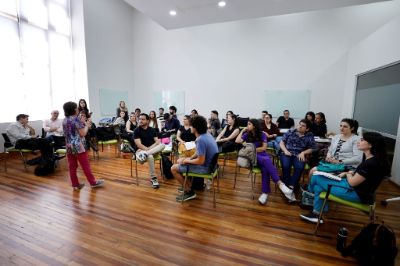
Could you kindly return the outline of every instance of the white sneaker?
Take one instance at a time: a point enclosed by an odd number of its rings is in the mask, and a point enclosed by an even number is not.
[[[279,189],[283,192],[281,193],[288,194],[289,194],[293,192],[290,188],[289,188],[282,182],[279,183]]]
[[[260,204],[265,205],[267,201],[268,197],[268,194],[264,193],[262,193],[259,198],[258,200]]]
[[[290,202],[296,202],[297,200],[295,196],[294,192],[293,192],[289,194],[284,194],[285,196],[289,201]]]

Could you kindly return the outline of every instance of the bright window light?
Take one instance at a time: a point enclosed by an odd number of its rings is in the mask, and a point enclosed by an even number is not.
[[[219,7],[225,7],[226,6],[226,2],[224,1],[219,1],[218,4]]]
[[[177,14],[178,13],[174,10],[170,10],[169,12],[170,16],[176,16]]]

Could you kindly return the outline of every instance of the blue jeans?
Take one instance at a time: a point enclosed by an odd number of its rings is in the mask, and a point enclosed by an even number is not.
[[[278,142],[275,140],[270,140],[272,141],[268,141],[267,144],[268,147],[271,148],[276,149],[274,150],[278,152],[280,148],[279,146],[279,142]]]
[[[305,162],[300,161],[297,156],[291,155],[293,156],[288,156],[282,153],[280,157],[281,164],[282,168],[282,182],[289,186],[295,187],[298,183],[303,171],[305,166]],[[290,174],[292,165],[294,169],[292,177]]]
[[[331,190],[331,194],[348,201],[357,202],[361,202],[361,201],[357,194],[348,183],[346,177],[339,181],[332,180],[323,176],[313,175],[308,186],[311,193],[314,193],[314,202],[313,213],[319,213],[322,207],[324,200],[319,197],[320,193],[328,190],[328,185],[332,184],[333,185],[337,185],[342,187],[332,186]],[[328,204],[326,204],[324,208],[324,212],[328,212]]]
[[[183,174],[186,173],[187,169],[188,165],[189,167],[189,172],[199,174],[208,174],[209,172],[209,168],[208,166],[198,165],[193,165],[181,164],[180,166],[179,164],[179,168],[178,172]]]

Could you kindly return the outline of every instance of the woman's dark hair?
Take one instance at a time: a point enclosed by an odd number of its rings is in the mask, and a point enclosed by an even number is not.
[[[199,134],[203,134],[207,132],[207,120],[202,116],[195,116],[190,119],[190,123],[193,128],[195,128],[198,133]]]
[[[352,133],[357,135],[357,133],[359,125],[357,120],[351,119],[349,118],[345,118],[340,121],[346,123],[350,126],[351,130],[352,129],[351,131]]]
[[[64,103],[63,108],[65,117],[71,116],[76,114],[76,112],[77,104],[74,102],[70,102],[72,101]]]
[[[321,118],[321,122],[319,123],[324,124],[326,124],[326,119],[324,113],[320,112],[316,113],[317,116],[318,114]]]
[[[226,115],[230,114],[234,114],[234,112],[232,111],[227,111]]]
[[[140,108],[136,108],[135,110],[135,114],[137,112],[141,113],[141,109]]]
[[[89,118],[90,116],[89,110],[87,106],[86,100],[84,99],[80,99],[77,106],[78,106],[78,111],[80,112],[84,111],[82,112],[85,112],[86,117]],[[86,103],[85,104],[85,107],[81,107],[80,104],[82,102]]]
[[[190,115],[184,115],[184,117],[190,121],[191,117]]]
[[[312,126],[312,124],[310,120],[306,119],[303,119],[298,123],[302,123],[306,124],[306,129],[309,129],[310,130]]]
[[[390,174],[389,163],[387,157],[385,141],[384,137],[380,134],[375,132],[364,132],[362,138],[366,141],[371,145],[371,147],[370,151],[378,161],[381,171],[384,175],[384,176],[388,176]]]
[[[195,114],[198,115],[198,111],[195,109],[194,109],[190,112]]]
[[[253,125],[254,129],[253,131],[248,132],[248,142],[252,142],[261,141],[262,139],[262,133],[259,121],[258,120],[253,118],[248,121],[249,122]]]
[[[272,117],[272,114],[268,113],[268,114],[265,115],[269,117],[270,117],[271,121],[272,124],[273,115]]]
[[[310,111],[306,113],[305,118],[306,120],[307,118],[307,117],[309,114],[312,118],[313,123],[315,120],[315,113],[311,111]]]
[[[233,115],[227,115],[230,116],[234,121],[234,122],[232,126],[233,130],[234,129],[239,127],[239,123],[238,118],[236,115],[232,114]]]

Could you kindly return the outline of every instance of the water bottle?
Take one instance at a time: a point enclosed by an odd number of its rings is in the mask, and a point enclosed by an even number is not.
[[[348,234],[348,230],[344,227],[340,227],[337,236],[337,245],[336,247],[337,251],[342,252],[346,247],[346,243]]]

